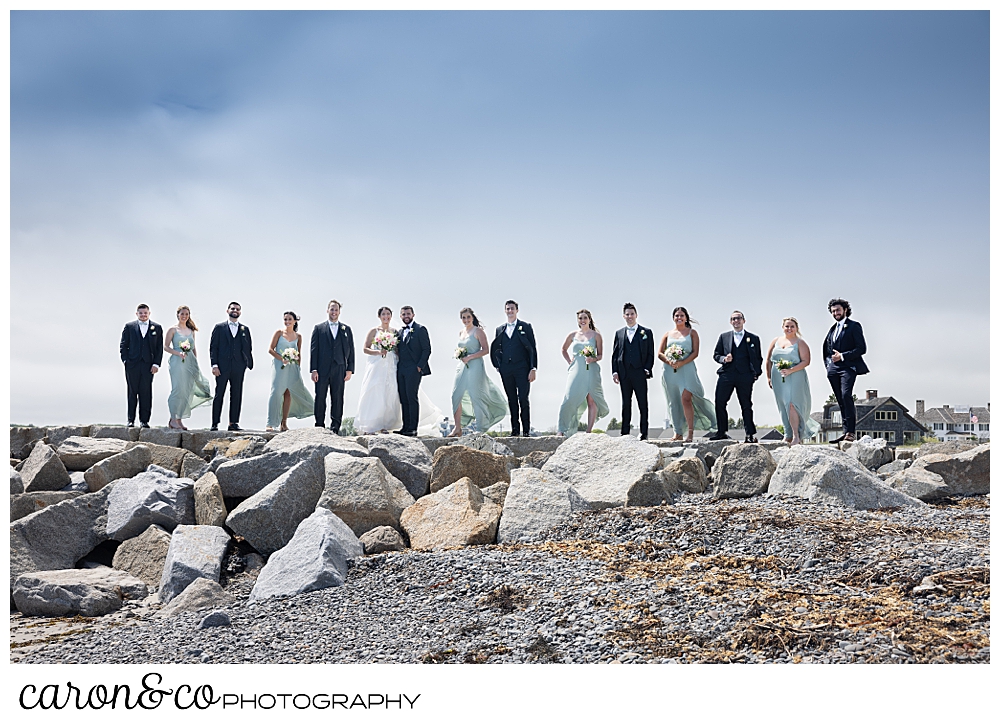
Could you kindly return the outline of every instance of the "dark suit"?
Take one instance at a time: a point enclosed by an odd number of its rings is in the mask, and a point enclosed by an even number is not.
[[[418,392],[422,376],[430,375],[429,360],[431,345],[427,329],[414,321],[409,324],[410,332],[405,334],[405,327],[396,333],[400,340],[398,345],[397,384],[402,410],[402,433],[416,433],[419,420]]]
[[[731,331],[721,334],[714,351],[714,359],[720,365],[715,394],[715,406],[719,434],[728,432],[728,420],[727,405],[735,389],[741,410],[746,436],[753,437],[757,431],[753,420],[752,395],[753,383],[762,375],[762,358],[760,338],[744,329],[743,338],[738,346],[733,345],[735,333]],[[727,363],[725,359],[731,353],[733,357],[732,361]]]
[[[163,331],[160,325],[150,320],[145,338],[141,333],[139,321],[135,320],[126,324],[123,330],[120,345],[121,358],[125,366],[127,385],[127,407],[128,421],[134,424],[138,405],[139,421],[148,424],[151,414],[153,365],[161,366],[163,351]]]
[[[230,390],[230,405],[229,418],[230,424],[238,424],[241,411],[243,383],[246,370],[253,368],[252,343],[249,327],[238,323],[237,334],[233,335],[228,321],[217,324],[213,329],[210,342],[210,357],[212,366],[219,368],[220,374],[216,379],[216,389],[213,403],[212,426],[217,426],[220,421],[227,385]]]
[[[652,330],[636,324],[636,330],[632,341],[628,341],[627,328],[619,329],[615,335],[612,359],[612,372],[618,375],[622,396],[622,425],[621,432],[623,436],[629,434],[631,427],[632,397],[634,392],[640,413],[640,434],[644,439],[648,434],[648,379],[652,378],[652,370],[655,359],[653,349],[654,344]]]
[[[867,349],[861,325],[846,317],[843,329],[839,337],[835,337],[837,324],[833,325],[825,338],[823,348],[823,357],[827,372],[827,376],[841,410],[844,432],[854,434],[856,421],[856,409],[853,397],[853,389],[857,375],[867,374],[869,370],[862,357],[866,353]],[[833,350],[840,352],[843,358],[840,362],[832,362]]]
[[[329,392],[331,403],[331,429],[339,433],[342,421],[346,372],[354,372],[355,364],[355,355],[352,331],[348,325],[338,322],[339,329],[335,340],[328,320],[316,325],[312,333],[310,349],[310,371],[318,373],[319,378],[315,385],[315,404],[314,409],[316,426],[324,427],[326,411],[326,397]]]
[[[537,349],[532,327],[529,323],[517,319],[511,336],[507,337],[507,324],[497,326],[495,337],[490,348],[490,357],[493,365],[499,372],[507,396],[511,419],[512,435],[530,434],[529,374],[532,369],[537,369]]]

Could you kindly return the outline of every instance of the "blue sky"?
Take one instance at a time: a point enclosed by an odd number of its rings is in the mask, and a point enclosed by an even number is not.
[[[286,308],[301,313],[306,328],[321,320],[329,297],[344,301],[343,319],[360,335],[374,324],[377,307],[413,304],[435,343],[427,389],[440,408],[448,407],[459,308],[472,305],[488,327],[501,323],[503,300],[515,298],[540,339],[540,368],[532,397],[537,428],[554,425],[566,377],[559,349],[579,307],[589,307],[609,341],[626,300],[639,306],[640,321],[662,334],[674,305],[689,308],[710,347],[737,306],[765,341],[779,334],[782,316],[798,316],[806,340],[817,350],[830,323],[825,302],[834,295],[850,299],[869,339],[871,374],[858,383],[907,404],[984,404],[989,395],[989,25],[987,12],[552,12],[296,13],[14,12],[11,16],[11,420],[41,424],[123,420],[124,377],[115,349],[122,327],[142,300],[166,326],[178,304],[188,304],[205,333],[237,298],[254,333],[258,367],[247,378],[244,425],[263,426],[270,375],[265,346]],[[762,381],[754,392],[760,422],[779,421],[770,392]],[[169,378],[156,378],[153,423],[165,423]],[[810,374],[816,406],[830,394],[821,368]],[[697,362],[709,398],[714,388],[714,364],[707,355]],[[659,386],[650,389],[654,425],[666,415]],[[952,348],[947,354],[921,352],[914,335]],[[615,416],[618,396],[605,363],[605,391]],[[356,407],[361,377],[347,387],[348,414]],[[191,423],[207,426],[210,411],[200,407]],[[53,321],[70,336],[50,334]]]

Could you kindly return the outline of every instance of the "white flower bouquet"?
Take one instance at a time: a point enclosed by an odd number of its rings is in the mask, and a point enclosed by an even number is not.
[[[393,351],[398,347],[399,339],[395,333],[387,331],[380,330],[376,332],[371,345],[371,349],[381,352],[386,353]]]
[[[300,353],[296,347],[284,348],[280,354],[283,363],[281,366],[282,370],[288,364],[300,364]]]
[[[782,359],[777,362],[777,368],[780,370],[785,370],[790,369],[794,366],[792,362],[786,359]],[[785,376],[781,375],[781,380],[783,384],[785,381]]]
[[[460,360],[464,359],[469,353],[467,348],[459,346],[461,347],[457,347],[454,353],[454,358]]]
[[[580,350],[579,355],[586,359],[591,358],[596,358],[597,355],[595,347],[588,345]],[[586,365],[586,369],[589,370],[589,361]]]
[[[683,359],[687,354],[686,350],[681,345],[673,344],[666,348],[665,354],[670,360],[677,362]],[[675,374],[677,371],[676,366],[673,370]]]
[[[191,340],[186,339],[181,341],[178,345],[178,347],[183,354],[185,355],[191,352],[192,348]],[[186,362],[186,358],[182,357],[182,362]]]

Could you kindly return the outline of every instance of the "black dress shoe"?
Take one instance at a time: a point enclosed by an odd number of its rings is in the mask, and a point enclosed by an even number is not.
[[[150,427],[148,423],[146,422],[141,422],[140,425],[141,428],[144,428],[149,429]]]
[[[638,439],[641,441],[644,441],[648,439],[648,436],[646,435],[640,435]]]
[[[314,424],[314,427],[323,428],[325,428],[325,425],[322,423],[318,422]]]
[[[218,425],[212,425],[210,428],[211,431],[218,431]]]
[[[717,433],[707,438],[708,440],[713,441],[727,440],[732,439],[724,432],[717,432]]]
[[[130,420],[127,423],[126,427],[129,428],[133,428],[135,425],[134,421]]]
[[[241,429],[238,424],[234,423],[233,423],[228,426],[228,431],[241,431]]]
[[[837,444],[847,439],[847,434],[844,434],[837,438],[829,441],[829,444]]]
[[[758,439],[754,436],[752,435],[748,435],[744,441],[746,443],[758,443]]]

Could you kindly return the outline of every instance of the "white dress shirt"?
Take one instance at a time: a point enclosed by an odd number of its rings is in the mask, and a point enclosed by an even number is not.
[[[145,338],[146,335],[149,328],[149,321],[144,322],[140,321],[139,326],[140,332],[142,337]]]
[[[743,339],[745,334],[745,329],[739,332],[733,331],[733,348],[738,347],[741,343]]]
[[[339,322],[334,323],[332,322],[328,322],[329,327],[331,332],[334,339],[336,340],[339,329]]]
[[[412,330],[411,326],[412,325],[408,324],[403,327],[403,340],[407,340],[409,335]]]
[[[231,334],[235,338],[237,335],[239,327],[238,323],[230,320],[228,323]]]
[[[516,318],[514,322],[508,322],[506,325],[506,334],[508,338],[512,338],[514,332],[518,321]]]
[[[629,342],[633,341],[633,339],[637,329],[637,325],[632,327],[627,327],[626,330],[627,337]]]

